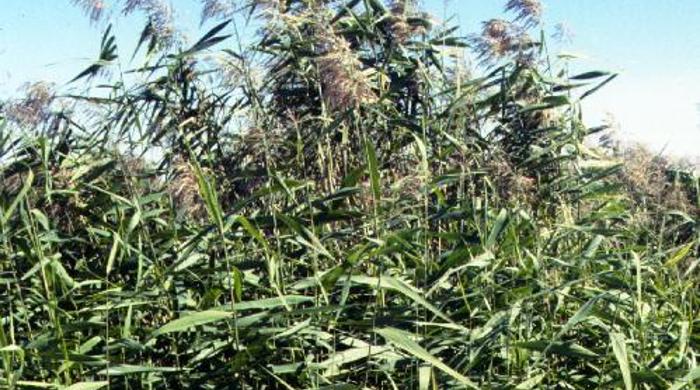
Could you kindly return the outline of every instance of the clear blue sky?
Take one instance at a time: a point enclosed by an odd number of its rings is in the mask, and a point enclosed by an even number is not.
[[[573,41],[565,50],[586,56],[580,62],[583,68],[619,71],[621,76],[586,104],[586,115],[591,125],[598,124],[607,112],[612,113],[620,124],[622,136],[682,155],[700,155],[700,4],[700,0],[545,0],[545,21],[549,28],[560,22],[565,23],[574,33]],[[3,0],[0,16],[0,97],[6,97],[14,93],[23,82],[45,80],[62,84],[68,81],[97,55],[102,27],[92,25],[79,8],[72,6],[70,0]],[[481,21],[501,14],[505,0],[424,0],[425,7],[440,17],[454,15],[465,34],[477,31]],[[144,22],[137,17],[117,18],[115,28],[123,57],[131,53]],[[194,39],[198,35],[199,7],[197,0],[171,0],[177,11],[178,22]]]

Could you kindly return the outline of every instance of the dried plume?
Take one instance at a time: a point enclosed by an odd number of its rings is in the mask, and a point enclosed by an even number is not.
[[[23,86],[24,97],[19,100],[8,103],[3,109],[4,113],[10,121],[23,126],[35,127],[48,120],[51,114],[50,108],[55,99],[55,93],[53,84],[45,82],[38,82],[34,83],[28,83]]]
[[[427,32],[426,27],[422,24],[410,23],[410,17],[417,15],[415,0],[390,0],[387,5],[389,12],[389,23],[388,27],[392,38],[397,42],[401,44],[407,42],[410,38]]]
[[[317,36],[321,53],[316,61],[321,81],[324,91],[324,98],[331,109],[342,111],[358,107],[362,104],[375,102],[377,98],[372,89],[368,72],[361,69],[361,63],[354,54],[347,40],[337,35],[330,29],[325,29]]]
[[[687,211],[694,208],[689,199],[689,195],[680,183],[674,181],[669,173],[679,167],[679,161],[666,158],[649,150],[640,144],[626,147],[620,153],[624,163],[623,168],[618,176],[625,187],[627,192],[637,204],[657,205],[669,209]]]
[[[73,4],[83,9],[84,13],[90,18],[91,22],[95,23],[100,21],[104,17],[107,6],[103,0],[72,0]]]
[[[203,23],[211,19],[217,19],[230,18],[237,12],[246,8],[253,7],[258,10],[262,10],[264,13],[275,9],[279,10],[283,3],[278,0],[250,0],[244,4],[239,0],[201,0],[202,5],[201,22]]]
[[[173,163],[174,171],[174,176],[168,185],[167,190],[171,197],[178,212],[189,218],[199,221],[205,219],[207,215],[207,210],[199,191],[199,184],[194,170],[186,161],[178,160]]]
[[[501,19],[492,19],[483,23],[481,34],[473,38],[472,42],[478,55],[484,62],[489,63],[510,56],[520,57],[525,55],[531,43],[531,39],[523,30],[509,22]]]
[[[525,28],[529,28],[539,24],[541,21],[543,11],[543,7],[540,0],[509,0],[506,6],[506,11],[515,13],[515,20],[523,23]]]
[[[144,12],[148,17],[152,31],[157,38],[163,43],[167,45],[172,43],[175,39],[176,35],[176,31],[174,23],[174,15],[172,5],[168,2],[164,0],[127,0],[122,11],[123,15],[128,15],[136,11]]]
[[[535,196],[536,188],[536,182],[534,178],[527,176],[514,167],[505,156],[495,156],[487,165],[487,170],[491,179],[495,189],[501,199],[508,201],[515,201],[524,204],[531,204]]]
[[[209,19],[226,18],[231,17],[235,11],[236,8],[234,2],[231,0],[202,0],[202,4],[201,21],[203,23]]]
[[[669,164],[666,159],[652,152],[640,145],[636,145],[625,149],[622,153],[622,157],[625,162],[621,177],[622,180],[626,185],[629,191],[637,201],[643,201],[644,198],[651,198],[657,201],[661,200],[666,181],[665,172]]]

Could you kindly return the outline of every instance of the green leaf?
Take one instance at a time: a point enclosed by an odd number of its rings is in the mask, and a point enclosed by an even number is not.
[[[248,234],[250,236],[258,242],[267,251],[269,251],[268,244],[260,230],[255,227],[251,224],[249,220],[242,216],[235,216],[234,221],[240,224]]]
[[[679,250],[678,250],[664,263],[664,267],[671,268],[675,266],[684,259],[686,258],[695,244],[693,241],[681,247]]]
[[[543,98],[542,102],[537,103],[523,107],[520,111],[522,113],[544,110],[558,107],[570,104],[570,101],[568,97],[564,95],[557,95],[553,96],[548,96]]]
[[[370,141],[367,138],[365,141],[365,150],[367,161],[371,184],[371,188],[376,205],[381,201],[380,175],[376,153],[374,147]]]
[[[617,74],[613,74],[600,83],[593,88],[583,93],[579,100],[582,100],[596,92],[604,86],[613,80],[618,76]]]
[[[213,310],[209,310],[205,311],[191,313],[170,322],[164,325],[152,333],[153,337],[168,333],[186,331],[196,326],[203,325],[232,318],[232,313],[223,311]]]
[[[622,375],[626,390],[633,390],[633,385],[626,347],[625,336],[619,333],[611,333],[610,338],[614,354],[618,362]]]
[[[394,345],[409,354],[425,362],[430,364],[444,372],[462,384],[474,389],[480,388],[469,379],[456,371],[431,354],[412,339],[413,335],[395,328],[387,328],[376,329],[376,332],[388,342]]]
[[[122,365],[117,365],[106,368],[98,372],[97,375],[121,376],[125,375],[145,373],[154,372],[176,372],[181,370],[174,367],[158,367],[148,366],[130,365],[124,364]]]
[[[137,208],[134,213],[131,217],[128,224],[127,229],[127,236],[131,234],[135,229],[141,221],[141,217],[142,217],[140,208]]]
[[[581,306],[577,312],[573,315],[556,335],[555,339],[558,339],[572,329],[574,326],[588,318],[595,306],[595,303],[606,294],[604,293],[591,299]]]
[[[203,253],[196,253],[188,255],[187,257],[181,259],[173,264],[172,271],[177,272],[184,270],[190,267],[203,260],[207,260],[209,256]]]
[[[308,302],[313,302],[315,298],[299,295],[285,295],[280,297],[268,298],[258,300],[238,302],[233,305],[222,305],[217,308],[219,310],[234,310],[238,311],[256,309],[268,309],[290,305],[295,305]]]
[[[589,242],[584,250],[583,255],[583,257],[588,259],[593,258],[593,257],[597,251],[604,239],[604,236],[600,235],[595,235]]]
[[[224,227],[223,220],[223,212],[219,201],[215,183],[213,183],[214,178],[205,176],[199,164],[193,156],[192,161],[193,161],[192,165],[197,181],[200,194],[205,202],[206,207],[211,218],[217,225],[223,234]]]
[[[117,256],[120,240],[119,234],[112,231],[113,241],[108,257],[106,267],[106,275],[109,276],[112,269],[114,265],[115,260]]]
[[[52,389],[56,388],[56,385],[52,383],[41,382],[37,381],[18,381],[17,384],[18,385],[22,388],[39,388]],[[0,384],[2,383],[1,381]]]
[[[536,351],[543,352],[547,351],[548,353],[577,358],[596,358],[598,355],[586,348],[572,342],[561,342],[557,341],[551,342],[547,340],[536,340],[525,342],[515,343],[514,346],[520,348]]]
[[[228,20],[219,24],[214,27],[198,40],[192,47],[185,51],[182,55],[190,55],[200,51],[202,51],[230,37],[230,35],[218,36],[214,36],[219,32],[227,26],[232,20]]]
[[[374,356],[380,355],[391,350],[391,348],[384,346],[364,346],[362,347],[352,348],[331,354],[327,359],[318,363],[314,363],[312,366],[316,368],[326,369],[330,371],[325,374],[328,376],[340,374],[339,368],[343,366],[356,361]]]
[[[97,390],[109,385],[109,381],[100,381],[98,382],[79,382],[64,388],[63,390]]]
[[[600,71],[591,71],[583,73],[570,77],[570,79],[575,80],[584,80],[597,78],[610,75],[611,74],[610,72]]]
[[[386,276],[384,275],[379,278],[375,277],[359,276],[352,276],[351,279],[353,282],[375,287],[394,290],[399,292],[427,309],[437,316],[448,322],[453,323],[451,319],[430,303],[417,292],[415,288],[402,281],[390,276]]]
[[[432,373],[432,367],[429,365],[421,365],[418,370],[419,382],[419,387],[418,385],[419,390],[429,390],[430,386],[430,382]]]
[[[503,232],[508,223],[509,219],[508,213],[506,209],[502,209],[499,213],[488,237],[485,244],[486,247],[492,249],[495,245],[502,232]]]
[[[543,373],[535,376],[524,381],[519,383],[515,388],[517,390],[530,390],[539,386],[542,381],[546,376],[547,375]]]
[[[100,177],[104,173],[108,171],[116,165],[116,161],[111,158],[105,158],[90,162],[89,162],[76,168],[71,177],[71,182],[84,182],[89,183]]]
[[[693,368],[682,378],[674,383],[672,387],[669,388],[669,390],[678,390],[682,389],[686,386],[689,386],[689,388],[692,388],[694,382],[700,379],[700,366]]]
[[[14,211],[22,200],[24,199],[31,187],[34,179],[34,174],[30,169],[27,173],[27,177],[24,183],[22,188],[15,198],[10,204],[3,215],[3,221],[7,222]]]
[[[110,24],[103,35],[99,56],[98,60],[76,76],[69,82],[71,83],[85,77],[92,77],[98,74],[103,68],[111,63],[118,58],[117,55],[117,49],[116,40],[113,34],[111,33],[112,29],[112,25]]]

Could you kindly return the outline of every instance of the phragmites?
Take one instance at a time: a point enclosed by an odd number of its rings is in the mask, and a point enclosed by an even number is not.
[[[104,15],[106,8],[106,3],[102,0],[72,0],[73,4],[83,9],[86,15],[90,18],[91,22],[95,23],[101,20]]]
[[[511,27],[510,23],[504,20],[500,19],[492,19],[483,23],[483,31],[482,35],[487,38],[494,39],[502,39],[508,37],[511,33]]]
[[[422,34],[426,32],[426,27],[421,24],[409,23],[409,16],[414,4],[415,0],[391,0],[388,5],[389,13],[390,11],[389,24],[389,30],[393,39],[397,42],[403,44],[411,37],[417,35]]]
[[[375,102],[377,98],[371,87],[369,70],[362,70],[360,61],[356,57],[347,40],[342,37],[335,35],[331,29],[327,29],[318,35],[320,50],[323,54],[316,60],[326,102],[332,110],[344,111],[349,109],[356,108],[362,104]]]
[[[209,19],[222,18],[226,18],[231,16],[235,12],[235,7],[232,0],[202,0],[202,5],[201,22],[203,23]]]
[[[152,33],[164,44],[169,45],[174,41],[176,31],[174,25],[174,18],[172,5],[164,0],[127,0],[123,8],[122,12],[125,16],[138,10],[144,12],[148,17]]]
[[[652,152],[643,146],[639,145],[635,145],[624,148],[620,154],[624,162],[624,166],[619,177],[621,182],[627,187],[627,191],[636,203],[643,203],[647,200],[651,200],[651,204],[656,204],[664,200],[664,195],[667,183],[666,173],[670,166],[670,162],[662,156]]]
[[[493,19],[483,23],[482,33],[476,42],[476,48],[482,58],[488,59],[501,58],[507,54],[512,50],[514,37],[513,28],[509,22],[499,19]]]
[[[527,49],[531,46],[531,39],[526,33],[516,26],[509,22],[501,19],[492,19],[483,23],[482,34],[472,39],[474,46],[477,53],[482,60],[487,63],[495,61],[508,56],[524,57],[527,53]]]
[[[174,18],[172,5],[165,0],[126,0],[122,9],[122,14],[127,15],[131,14],[136,11],[141,11],[145,13],[148,19],[151,32],[163,45],[168,46],[175,41],[176,31],[174,24]],[[103,0],[72,0],[73,4],[81,8],[94,24],[104,18],[108,7],[107,3]]]
[[[483,23],[482,33],[472,39],[476,52],[484,63],[491,63],[506,57],[510,57],[522,62],[530,62],[533,56],[532,49],[535,45],[531,37],[527,34],[527,30],[539,24],[541,20],[543,9],[542,3],[538,0],[509,0],[506,6],[506,11],[514,13],[515,17],[512,22],[501,19],[492,19]]]
[[[261,88],[264,82],[264,76],[261,69],[257,67],[248,66],[247,63],[240,58],[227,54],[223,55],[214,55],[210,57],[209,61],[221,77],[221,81],[228,87],[233,88],[244,85],[255,90]]]
[[[395,15],[404,14],[412,1],[408,0],[390,0],[388,3],[388,7],[391,13]]]
[[[509,0],[506,6],[506,10],[516,14],[516,21],[521,21],[525,27],[532,27],[540,23],[543,11],[543,7],[540,0]]]
[[[259,127],[252,127],[240,133],[238,141],[238,148],[242,153],[243,158],[240,159],[239,164],[242,166],[264,166],[266,157],[273,155],[279,156],[283,153],[282,150],[284,140],[283,135],[283,129],[279,128],[267,129],[263,129]]]
[[[563,22],[559,22],[561,23],[556,24],[554,28],[555,30],[553,34],[552,33],[552,38],[556,41],[560,43],[567,44],[572,42],[575,36],[574,32],[569,25]]]
[[[37,126],[49,119],[50,115],[50,108],[55,99],[55,93],[52,84],[44,82],[28,83],[23,86],[24,97],[19,100],[8,103],[3,109],[4,114],[6,115],[7,119],[19,125],[32,127]]]
[[[206,217],[207,213],[206,207],[200,195],[198,181],[194,169],[187,163],[181,160],[174,161],[174,176],[168,185],[167,190],[173,201],[176,210],[182,213],[185,217],[197,220],[202,220]]]
[[[202,23],[210,19],[215,19],[230,18],[237,12],[247,7],[258,10],[267,11],[280,8],[283,3],[278,0],[249,0],[247,5],[241,5],[239,0],[201,0],[202,6],[201,21]]]
[[[54,195],[45,207],[44,211],[49,219],[54,221],[65,220],[67,223],[57,224],[58,229],[65,232],[73,232],[76,228],[86,221],[80,210],[86,207],[85,200],[81,198],[80,191],[75,190],[80,184],[73,179],[76,166],[61,166],[52,168],[49,176]]]
[[[514,201],[525,204],[531,204],[534,198],[536,190],[536,182],[534,178],[526,175],[514,167],[508,160],[506,156],[495,156],[492,160],[487,163],[487,169],[494,189],[501,199],[508,201]]]
[[[7,197],[11,197],[16,196],[17,192],[20,190],[26,179],[21,173],[16,173],[6,176],[0,170],[0,195]]]
[[[408,24],[406,19],[407,5],[408,0],[392,0],[389,5],[389,9],[391,14],[390,25],[390,30],[394,38],[401,43],[405,42],[411,36],[411,26]]]
[[[635,205],[642,206],[650,210],[673,210],[696,213],[700,210],[691,199],[696,199],[689,187],[683,185],[682,178],[678,176],[678,172],[689,171],[687,166],[680,160],[667,158],[651,151],[639,144],[625,146],[614,155],[622,159],[623,166],[617,177],[627,194]]]

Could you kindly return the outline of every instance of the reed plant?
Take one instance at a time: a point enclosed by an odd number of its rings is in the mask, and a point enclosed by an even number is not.
[[[111,29],[106,29],[98,59],[75,79],[95,85],[81,95],[35,94],[34,105],[5,104],[0,151],[0,387],[68,389],[385,389],[696,388],[700,374],[700,298],[699,291],[700,198],[698,176],[647,155],[591,146],[587,138],[606,129],[582,122],[581,102],[616,76],[603,70],[572,74],[568,60],[550,55],[541,29],[542,5],[536,0],[507,1],[507,18],[487,21],[480,35],[464,37],[419,9],[411,0],[255,1],[233,6],[224,1],[204,1],[204,18],[222,20],[191,45],[179,44],[156,2],[127,1],[124,12],[151,12],[135,57],[144,63],[124,71]],[[241,16],[260,26],[253,45],[241,44]],[[79,1],[93,20],[102,18],[103,2]],[[475,53],[477,66],[464,65],[467,52]]]

